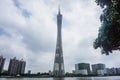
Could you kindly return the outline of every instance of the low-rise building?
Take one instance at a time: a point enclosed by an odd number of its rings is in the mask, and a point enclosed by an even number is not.
[[[118,73],[120,76],[120,68],[116,68],[117,75]]]
[[[115,75],[120,74],[120,68],[106,68],[106,71],[108,75]]]
[[[75,74],[88,75],[90,74],[90,64],[88,63],[77,63],[79,64],[75,64]]]
[[[92,67],[92,73],[95,75],[105,75],[106,73],[106,69],[105,64],[104,64],[98,63],[100,64],[93,64]]]

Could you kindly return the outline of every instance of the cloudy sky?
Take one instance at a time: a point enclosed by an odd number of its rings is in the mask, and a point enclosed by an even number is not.
[[[98,34],[98,30],[101,24],[99,20],[99,17],[102,12],[102,9],[98,6],[96,4],[94,0],[0,0],[0,55],[2,55],[6,58],[5,69],[7,69],[10,58],[17,57],[17,59],[22,59],[22,58],[27,62],[26,69],[26,73],[28,69],[33,71],[31,72],[48,72],[48,70],[53,70],[54,57],[55,53],[56,42],[57,34],[56,16],[58,12],[58,5],[60,4],[61,8],[61,12],[63,16],[62,33],[63,50],[65,66],[65,71],[67,72],[71,72],[74,68],[74,64],[82,62],[91,63],[89,64],[101,63],[105,63],[107,67],[120,67],[119,59],[120,55],[119,52],[115,51],[114,54],[110,54],[110,56],[102,55],[101,56],[100,49],[94,50],[93,47],[93,43]]]

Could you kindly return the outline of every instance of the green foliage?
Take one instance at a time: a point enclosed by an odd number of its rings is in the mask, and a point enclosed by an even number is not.
[[[96,2],[99,6],[100,5],[101,8],[103,8],[103,14],[101,14],[100,19],[100,20],[102,24],[99,30],[98,39],[97,37],[93,45],[96,50],[99,46],[101,49],[102,54],[110,55],[109,54],[110,52],[111,54],[113,50],[120,50],[120,0],[96,0]]]

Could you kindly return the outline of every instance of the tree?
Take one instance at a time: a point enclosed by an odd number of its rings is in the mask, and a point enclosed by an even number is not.
[[[101,53],[104,54],[109,55],[110,52],[111,54],[113,50],[120,50],[120,0],[96,0],[96,2],[102,9],[103,7],[103,14],[101,14],[100,19],[101,23],[102,23],[101,27],[100,27],[98,36],[94,42],[93,46],[96,50],[98,47],[101,48]]]

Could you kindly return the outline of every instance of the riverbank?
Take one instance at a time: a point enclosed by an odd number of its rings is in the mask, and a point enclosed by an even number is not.
[[[45,76],[0,76],[0,78],[65,78],[69,77],[67,78],[72,77],[109,77],[116,76],[120,76],[120,75],[111,75],[99,76],[91,75],[87,76],[89,75],[84,76],[86,75],[82,76],[65,76],[59,77],[49,76],[43,75]]]

